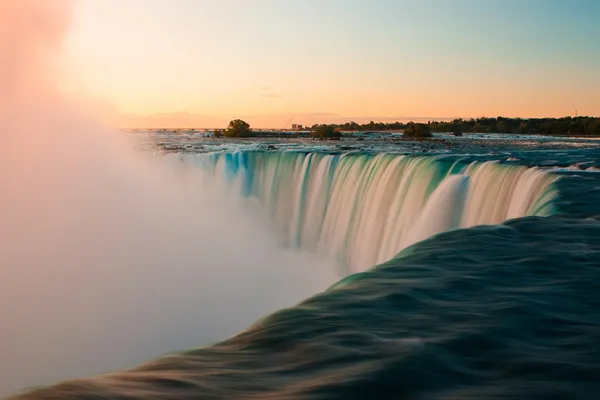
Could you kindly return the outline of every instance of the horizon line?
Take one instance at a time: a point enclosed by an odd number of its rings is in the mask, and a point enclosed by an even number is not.
[[[369,117],[353,118],[344,118],[348,121],[333,123],[320,123],[317,125],[341,125],[353,122],[361,125],[365,125],[371,122],[378,124],[409,123],[410,122],[435,122],[440,123],[447,122],[451,122],[458,119],[466,121],[482,119],[496,119],[500,118],[516,120],[542,120],[546,119],[553,120],[583,118],[587,118],[598,119],[600,116],[582,115],[570,115],[559,117],[507,117],[499,115],[492,117],[484,116],[467,118],[463,117],[449,117],[443,118],[421,117],[398,117],[397,119],[393,117],[385,117],[387,121],[373,119]],[[115,128],[121,130],[149,130],[153,129],[170,130],[212,130],[223,129],[223,127],[210,127],[192,126],[178,127],[160,124],[155,126],[120,126]],[[259,130],[286,131],[297,130],[292,128],[284,127],[272,127],[260,126],[252,129]],[[301,126],[305,129],[310,129],[314,124],[296,124]],[[371,120],[366,123],[356,122],[355,120]],[[241,117],[233,119],[250,119],[256,117]],[[169,115],[167,114],[153,114],[146,116],[157,115]]]

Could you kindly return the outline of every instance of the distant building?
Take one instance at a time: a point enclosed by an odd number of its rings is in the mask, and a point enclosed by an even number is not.
[[[292,130],[299,130],[303,129],[303,125],[299,124],[292,124]]]

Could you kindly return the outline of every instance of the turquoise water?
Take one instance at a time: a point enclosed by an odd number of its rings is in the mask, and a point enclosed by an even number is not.
[[[61,384],[21,395],[19,399],[496,399],[596,399],[600,394],[600,246],[600,174],[542,169],[499,160],[438,157],[408,157],[386,154],[332,154],[324,152],[250,152],[173,155],[171,161],[211,171],[217,179],[225,179],[240,196],[257,200],[268,215],[284,246],[324,253],[335,259],[348,276],[333,286],[295,306],[264,317],[239,334],[214,345],[164,357],[130,370]]]
[[[195,154],[172,156],[178,162],[211,170],[218,179],[227,181],[238,190],[241,196],[256,198],[268,214],[284,245],[329,255],[343,267],[346,273],[359,272],[390,259],[405,247],[443,231],[485,224],[496,224],[511,218],[531,215],[546,216],[556,212],[553,200],[557,195],[555,183],[559,177],[536,168],[501,164],[495,161],[464,162],[435,156],[417,157],[394,154],[332,154],[317,152],[275,152],[253,151],[202,155]]]

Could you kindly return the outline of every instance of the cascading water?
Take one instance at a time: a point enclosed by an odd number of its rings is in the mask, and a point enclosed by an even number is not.
[[[402,249],[417,242],[425,239],[439,232],[459,228],[464,210],[465,202],[468,191],[469,178],[464,175],[451,175],[444,179],[431,195],[420,214],[419,218],[414,225],[414,229],[410,234],[403,237],[399,247]]]
[[[553,214],[552,199],[557,195],[552,183],[558,178],[540,169],[503,165],[496,162],[450,163],[438,157],[413,157],[390,154],[349,154],[335,155],[312,152],[239,152],[187,155],[176,155],[178,161],[213,169],[219,175],[223,175],[239,189],[243,196],[257,198],[283,236],[286,245],[331,254],[349,273],[361,271],[392,258],[403,248],[437,233],[463,227],[487,224],[498,224],[508,219],[531,215],[544,216]]]

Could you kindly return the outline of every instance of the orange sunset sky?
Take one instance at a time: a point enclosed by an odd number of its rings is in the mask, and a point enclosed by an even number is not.
[[[244,118],[256,127],[284,128],[292,123],[311,124],[354,120],[358,122],[488,116],[551,117],[600,114],[600,49],[596,40],[600,35],[600,2],[593,0],[507,0],[500,2],[469,0],[155,0],[75,0],[72,22],[64,46],[70,79],[63,86],[69,94],[94,105],[114,125],[123,128],[163,127],[223,127],[233,118]]]

